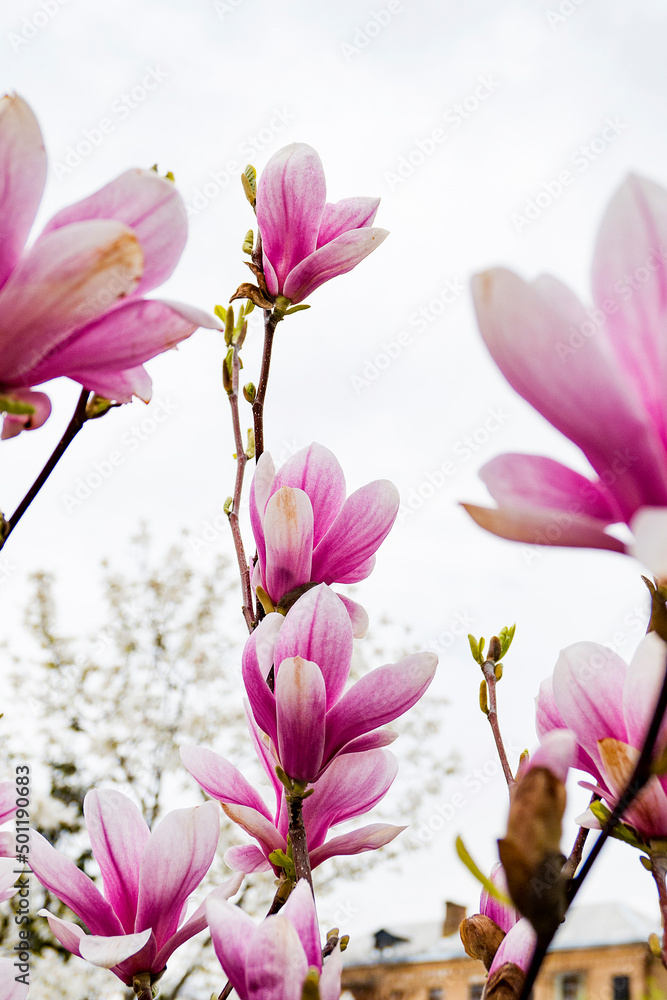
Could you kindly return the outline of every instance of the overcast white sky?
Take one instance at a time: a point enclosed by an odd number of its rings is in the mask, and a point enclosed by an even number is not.
[[[433,837],[431,849],[409,859],[409,873],[374,875],[368,889],[342,887],[337,903],[349,906],[351,930],[439,916],[446,897],[476,905],[477,888],[453,855],[453,837],[460,832],[482,865],[490,866],[504,819],[504,789],[497,775],[477,794],[471,773],[494,759],[486,724],[477,707],[478,676],[459,631],[488,635],[515,620],[518,634],[499,690],[508,742],[519,749],[534,744],[532,699],[562,647],[576,640],[613,641],[628,656],[643,632],[634,611],[645,603],[637,564],[609,553],[548,550],[538,556],[482,533],[457,507],[458,500],[486,500],[476,469],[503,450],[537,451],[587,469],[583,458],[506,386],[478,338],[467,287],[472,272],[502,263],[530,278],[545,270],[556,274],[587,298],[590,257],[598,222],[610,195],[631,169],[667,184],[665,13],[660,0],[515,0],[365,0],[271,2],[267,0],[11,0],[0,11],[0,90],[16,90],[30,102],[42,125],[52,166],[38,224],[63,205],[86,195],[133,164],[171,170],[192,213],[189,245],[164,294],[211,309],[248,277],[239,247],[252,219],[236,177],[249,158],[259,170],[285,142],[306,141],[318,150],[325,166],[330,201],[357,194],[382,195],[377,224],[391,230],[391,237],[355,271],[317,290],[310,310],[280,325],[267,409],[267,447],[282,457],[315,439],[337,453],[352,489],[381,476],[397,483],[406,511],[381,552],[375,574],[357,592],[373,618],[382,614],[412,625],[416,648],[434,648],[442,655],[437,687],[451,699],[442,724],[443,753],[458,746],[464,771],[443,790],[443,807],[458,792],[466,801]],[[155,395],[149,409],[136,402],[85,428],[2,554],[0,583],[5,634],[16,634],[29,572],[46,566],[62,574],[70,631],[87,627],[93,614],[90,580],[107,554],[121,561],[129,537],[142,517],[165,547],[181,525],[199,536],[232,489],[231,438],[219,375],[221,340],[203,330],[180,349],[149,364]],[[79,388],[63,381],[50,388],[55,410],[45,429],[1,445],[0,508],[10,513],[43,464],[69,419]],[[582,899],[617,899],[657,913],[652,882],[630,849],[612,844]],[[115,450],[123,457],[112,475],[76,507],[66,498]],[[526,223],[526,205],[567,169],[573,182]],[[448,462],[455,471],[413,512],[408,501]],[[258,319],[246,351],[246,377],[257,378]],[[573,786],[573,816],[582,809],[587,794]],[[231,541],[223,531],[213,544],[229,551]]]

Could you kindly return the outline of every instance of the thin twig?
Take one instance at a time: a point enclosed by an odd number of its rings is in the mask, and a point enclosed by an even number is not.
[[[274,334],[278,322],[283,318],[281,313],[275,310],[264,310],[264,341],[259,381],[253,407],[253,416],[256,462],[264,451],[264,407],[269,375]]]
[[[482,664],[482,671],[486,682],[489,695],[489,705],[487,717],[492,730],[503,772],[510,792],[515,782],[508,760],[499,726],[497,711],[496,684],[497,684],[495,673],[496,661],[488,659]]]
[[[86,408],[90,394],[90,390],[84,388],[81,392],[74,414],[64,434],[44,467],[14,512],[5,523],[4,531],[0,540],[0,549],[4,546],[8,538],[44,485],[70,444],[81,429],[86,420]]]
[[[245,334],[245,323],[244,332],[237,342],[232,345],[232,379],[231,389],[228,393],[231,410],[237,464],[234,491],[231,508],[228,514],[240,574],[243,599],[242,613],[249,632],[254,629],[255,617],[248,561],[245,554],[238,513],[240,509],[245,466],[248,460],[242,438],[239,414],[239,398],[238,394],[240,365],[239,353]]]
[[[580,826],[574,845],[570,854],[563,866],[561,873],[564,878],[569,880],[573,878],[581,861],[585,844],[591,830]],[[598,796],[593,796],[592,801],[598,799]]]

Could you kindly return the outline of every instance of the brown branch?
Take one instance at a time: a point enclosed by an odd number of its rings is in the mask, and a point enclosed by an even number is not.
[[[294,863],[296,881],[305,877],[313,891],[312,877],[305,826],[303,820],[303,799],[302,795],[286,793],[289,822],[289,835]]]
[[[509,789],[511,792],[515,782],[508,760],[498,722],[496,688],[497,681],[495,674],[496,661],[488,658],[482,665],[482,671],[486,682],[489,695],[489,706],[487,716],[494,738],[503,773]]]
[[[237,464],[234,491],[231,508],[227,511],[239,568],[243,600],[242,613],[249,632],[253,630],[255,623],[255,615],[248,562],[245,553],[239,521],[239,514],[245,468],[248,460],[243,443],[240,425],[238,388],[239,384],[240,360],[239,353],[245,337],[246,325],[244,322],[242,332],[236,343],[232,343],[232,369],[231,386],[228,393],[231,410]]]

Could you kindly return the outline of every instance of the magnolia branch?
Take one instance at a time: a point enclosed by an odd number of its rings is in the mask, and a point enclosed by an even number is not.
[[[255,617],[248,561],[245,554],[238,513],[240,509],[244,474],[248,458],[243,444],[239,414],[239,398],[238,394],[240,365],[239,352],[245,336],[246,324],[244,323],[242,332],[236,343],[232,343],[231,368],[231,385],[227,392],[230,403],[237,464],[234,490],[231,506],[228,511],[228,516],[238,563],[241,582],[243,601],[242,613],[249,632],[253,630]],[[227,359],[223,363],[226,367]]]
[[[482,665],[482,671],[487,686],[489,699],[487,717],[491,727],[504,776],[510,791],[514,785],[515,781],[509,764],[498,721],[496,688],[497,682],[495,671],[497,662],[493,659],[487,659]],[[490,643],[489,653],[493,647]]]

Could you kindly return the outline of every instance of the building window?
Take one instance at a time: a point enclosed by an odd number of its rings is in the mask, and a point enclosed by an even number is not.
[[[470,983],[469,986],[468,996],[468,1000],[481,1000],[484,988],[484,983]]]
[[[560,977],[558,1000],[579,1000],[583,985],[583,977],[581,973],[567,973]]]
[[[630,1000],[631,995],[630,986],[630,980],[629,976],[624,975],[620,976],[615,976],[612,978],[613,994],[613,1000]]]
[[[428,1000],[444,1000],[444,990],[441,988],[430,988],[428,995]],[[629,997],[625,999],[629,1000]],[[620,1000],[624,1000],[621,997]]]

